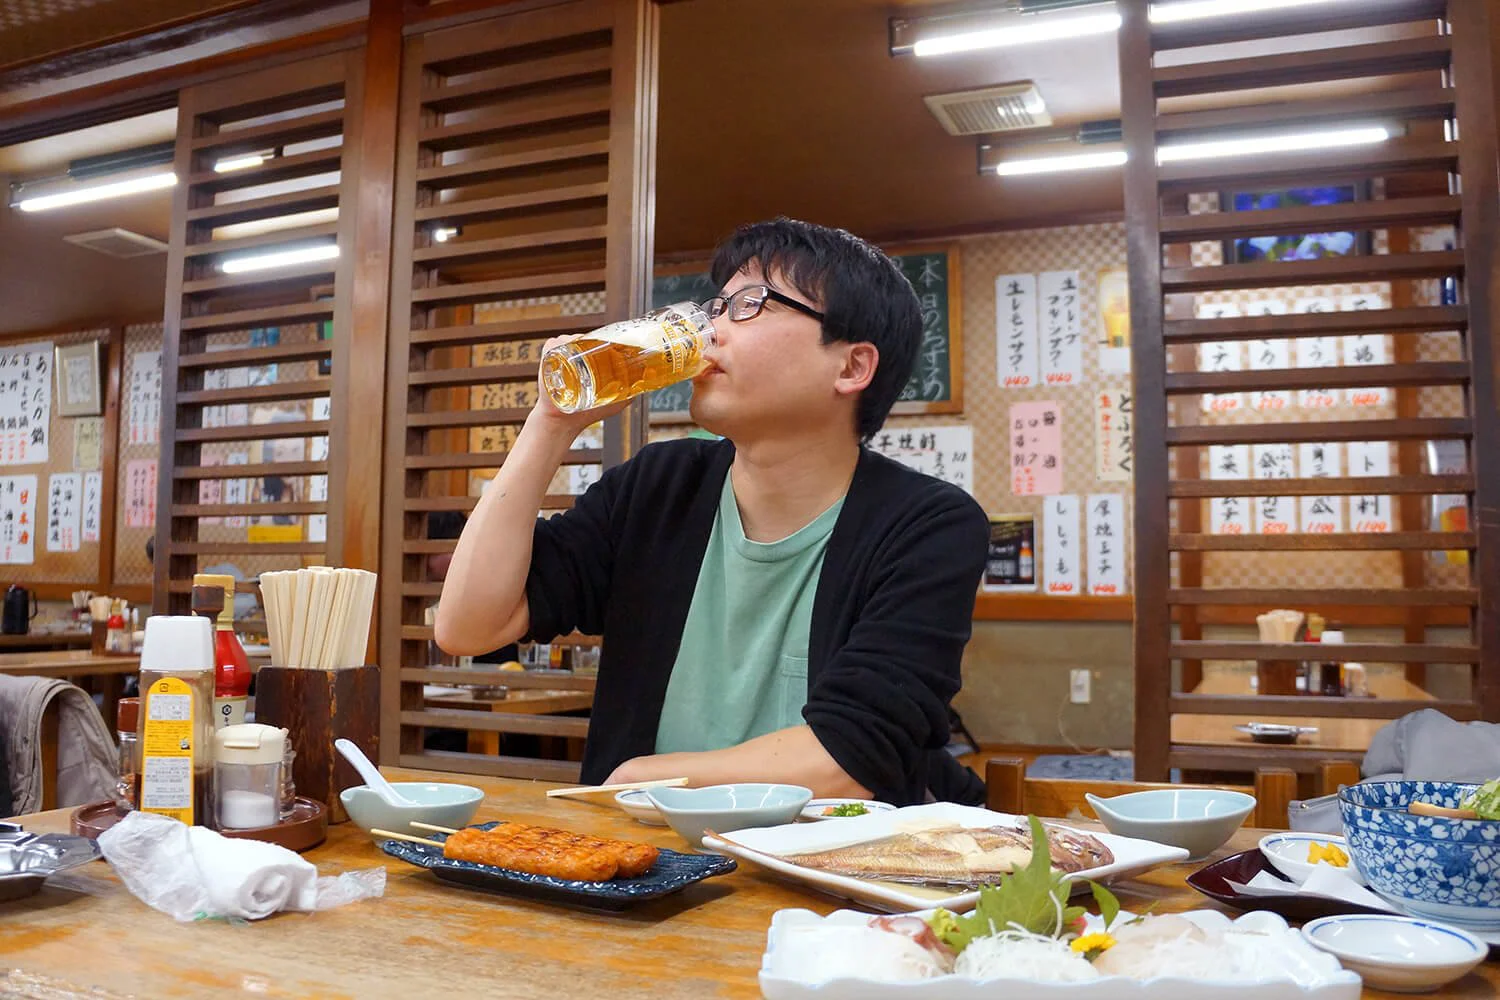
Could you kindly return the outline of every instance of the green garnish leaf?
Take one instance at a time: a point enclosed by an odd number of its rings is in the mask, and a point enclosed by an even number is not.
[[[1462,807],[1474,810],[1479,818],[1489,820],[1500,820],[1500,779],[1495,779],[1485,784],[1461,802]]]
[[[1104,885],[1090,881],[1090,887],[1101,916],[1103,920],[1104,930],[1108,931],[1119,913],[1121,908],[1117,897],[1108,889]]]
[[[830,807],[824,811],[824,815],[835,817],[851,817],[865,815],[870,811],[862,802],[850,802]]]

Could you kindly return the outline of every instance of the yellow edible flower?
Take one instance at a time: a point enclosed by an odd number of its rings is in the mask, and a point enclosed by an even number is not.
[[[1110,934],[1102,932],[1096,932],[1083,935],[1073,940],[1070,947],[1073,952],[1081,954],[1086,958],[1091,961],[1100,954],[1114,946],[1117,942]]]
[[[1312,842],[1309,848],[1309,856],[1308,860],[1310,864],[1326,863],[1334,867],[1341,868],[1348,867],[1349,859],[1346,853],[1335,844],[1323,844],[1316,842]]]

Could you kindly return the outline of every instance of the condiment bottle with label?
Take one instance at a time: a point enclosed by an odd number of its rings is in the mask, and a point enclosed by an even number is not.
[[[1342,661],[1329,659],[1322,662],[1320,666],[1319,693],[1326,696],[1343,696],[1342,669]],[[1322,644],[1337,646],[1344,644],[1344,635],[1340,630],[1325,630],[1322,636]]]
[[[116,806],[121,810],[128,811],[135,808],[140,767],[140,747],[139,736],[140,698],[122,698],[117,702],[118,774],[114,798]]]
[[[247,656],[234,631],[233,600],[235,581],[232,576],[220,574],[196,574],[193,579],[192,606],[194,613],[215,621],[215,649],[216,671],[214,711],[216,728],[245,723],[249,691],[252,675]]]
[[[137,809],[168,816],[188,824],[212,825],[213,720],[214,660],[212,627],[206,619],[190,616],[155,616],[147,619],[140,669],[140,776]]]
[[[238,724],[219,729],[215,734],[215,780],[218,828],[228,830],[254,829],[278,825],[281,816],[282,768],[285,753],[287,730],[256,724]]]
[[[105,645],[106,651],[110,653],[126,654],[130,652],[125,615],[125,601],[115,601],[112,606],[110,617],[108,618]]]

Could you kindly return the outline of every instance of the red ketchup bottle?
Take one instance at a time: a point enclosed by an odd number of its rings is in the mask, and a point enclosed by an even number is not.
[[[245,723],[252,674],[247,656],[234,631],[233,600],[235,579],[231,576],[216,574],[196,574],[193,579],[192,612],[215,620],[215,682],[214,715],[216,728]]]

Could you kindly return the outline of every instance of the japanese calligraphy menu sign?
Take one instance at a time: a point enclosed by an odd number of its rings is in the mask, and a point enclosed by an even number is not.
[[[1053,495],[1062,492],[1063,480],[1062,407],[1060,403],[1046,401],[1013,404],[1010,408],[1009,427],[1012,493],[1018,496]]]
[[[1336,367],[1339,363],[1338,352],[1338,337],[1300,337],[1296,342],[1296,364],[1298,368]],[[1338,389],[1317,388],[1299,390],[1299,405],[1307,409],[1325,409],[1338,406],[1341,400],[1341,393]],[[1337,311],[1337,304],[1331,299],[1324,297],[1309,297],[1295,301],[1294,310],[1298,314]]]
[[[1119,494],[1088,495],[1086,522],[1089,593],[1102,596],[1116,596],[1127,593],[1125,540],[1124,497]]]
[[[1210,503],[1210,530],[1212,534],[1245,535],[1251,532],[1251,501],[1246,497],[1214,497]],[[1214,480],[1242,480],[1248,478],[1251,464],[1250,446],[1246,445],[1214,445],[1209,447],[1209,479]]]
[[[1129,389],[1101,389],[1095,398],[1096,462],[1096,477],[1103,481],[1129,481],[1133,475],[1132,400]]]
[[[102,489],[103,481],[102,472],[88,472],[83,474],[83,506],[81,530],[82,541],[86,543],[98,543],[101,539],[100,525],[102,514]]]
[[[1045,593],[1056,596],[1075,596],[1081,593],[1081,562],[1083,554],[1079,536],[1079,497],[1074,495],[1048,497],[1044,505],[1044,539],[1042,545]]]
[[[968,424],[947,426],[928,426],[885,431],[876,435],[870,444],[875,450],[911,468],[957,486],[972,494],[973,486],[973,430]]]
[[[143,351],[131,355],[128,379],[129,440],[130,444],[154,444],[158,442],[161,417],[161,351]]]
[[[158,464],[156,459],[138,459],[127,462],[125,493],[125,523],[127,527],[142,528],[154,526],[156,515],[157,473]]]
[[[1363,495],[1349,497],[1349,515],[1352,531],[1360,533],[1384,533],[1392,530],[1392,505],[1390,496]],[[1389,442],[1352,442],[1347,445],[1349,477],[1386,477],[1391,475],[1390,448]]]
[[[1038,278],[1041,371],[1043,382],[1050,386],[1077,386],[1083,382],[1083,346],[1078,271],[1043,272]]]
[[[52,384],[53,343],[39,342],[0,350],[0,465],[26,465],[46,463],[49,459],[49,444]]]
[[[1265,496],[1256,498],[1255,511],[1256,532],[1263,535],[1274,535],[1294,533],[1297,529],[1297,510],[1295,498],[1287,496]],[[1295,477],[1294,453],[1291,444],[1256,444],[1252,450],[1255,479],[1289,479]]]
[[[1343,337],[1343,361],[1346,366],[1363,366],[1384,365],[1389,363],[1386,336],[1378,332]],[[1392,392],[1387,388],[1372,387],[1348,389],[1348,400],[1351,405],[1362,408],[1383,406],[1390,402]],[[1352,311],[1379,308],[1383,305],[1377,297],[1369,295],[1344,296],[1340,303],[1341,310]]]
[[[1199,346],[1198,369],[1205,372],[1225,372],[1242,370],[1243,345],[1237,342],[1207,342]],[[1244,404],[1243,393],[1202,394],[1202,407],[1205,412],[1232,412],[1241,409]],[[1238,308],[1232,304],[1200,303],[1196,307],[1197,318],[1203,319],[1228,318],[1240,315]]]
[[[46,551],[51,552],[77,552],[80,547],[81,514],[83,503],[82,477],[79,473],[53,474],[49,479],[47,523],[46,528]]]
[[[1340,496],[1304,496],[1299,499],[1302,531],[1312,534],[1330,534],[1343,532],[1342,503]],[[1342,448],[1338,443],[1302,443],[1299,448],[1301,478],[1328,478],[1341,476]]]
[[[29,473],[28,475],[0,477],[0,564],[32,564],[34,560],[35,513],[38,477]]]
[[[1039,356],[1037,290],[1036,276],[1031,274],[1000,275],[996,280],[997,360],[998,385],[1003,388],[1031,388],[1039,385]]]
[[[1247,343],[1249,366],[1251,371],[1282,370],[1292,368],[1290,343],[1284,339],[1252,340]],[[1251,408],[1260,412],[1276,412],[1291,408],[1292,394],[1286,390],[1259,390],[1249,394]],[[1285,301],[1277,299],[1266,299],[1249,303],[1245,311],[1249,316],[1282,315],[1288,311]]]

